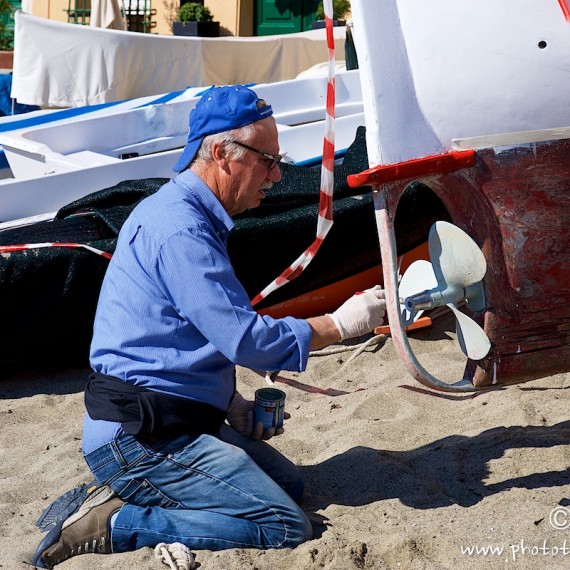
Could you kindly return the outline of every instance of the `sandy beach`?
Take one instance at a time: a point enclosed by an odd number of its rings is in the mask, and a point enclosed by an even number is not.
[[[293,550],[275,551],[232,550],[221,552],[194,551],[201,570],[354,569],[426,570],[487,568],[556,569],[570,568],[570,422],[567,402],[570,372],[503,389],[468,396],[427,392],[409,376],[397,356],[389,336],[349,361],[355,349],[311,356],[307,371],[301,374],[282,372],[276,385],[288,393],[286,409],[291,415],[284,434],[271,442],[300,466],[307,483],[303,506],[314,526],[314,539]],[[43,534],[34,525],[42,510],[62,493],[91,479],[81,454],[83,390],[89,369],[82,368],[3,371],[0,381],[0,516],[0,569],[29,569],[31,556]],[[437,319],[431,328],[414,333],[412,344],[424,367],[446,382],[461,378],[464,362],[455,339],[453,319],[448,315]],[[155,559],[151,548],[131,553],[77,556],[58,566],[63,570],[113,569],[120,570],[168,568]],[[266,382],[257,372],[238,369],[240,390],[248,397]]]

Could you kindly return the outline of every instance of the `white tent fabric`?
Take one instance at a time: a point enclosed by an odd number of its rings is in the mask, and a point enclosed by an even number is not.
[[[91,3],[90,22],[90,26],[95,27],[120,30],[126,30],[126,23],[121,11],[121,8],[118,0],[92,0]]]
[[[36,17],[18,10],[15,15],[15,46],[13,76],[11,96],[20,103],[51,107],[71,107],[97,104],[180,90],[189,87],[239,83],[265,83],[295,78],[302,71],[328,58],[325,29],[320,29],[295,34],[255,37],[187,38],[113,30],[63,23]],[[345,27],[334,27],[336,58],[344,60]]]

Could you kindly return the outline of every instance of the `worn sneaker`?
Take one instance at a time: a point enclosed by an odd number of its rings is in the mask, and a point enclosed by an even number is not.
[[[94,553],[108,554],[112,552],[110,522],[111,516],[125,504],[108,486],[102,486],[86,499],[77,512],[64,521],[62,525],[50,532],[40,544],[33,557],[32,564],[39,568],[46,568],[50,569],[61,562],[79,554]]]

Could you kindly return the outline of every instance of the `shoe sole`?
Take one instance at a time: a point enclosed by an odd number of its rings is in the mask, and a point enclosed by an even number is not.
[[[43,532],[50,531],[63,521],[76,512],[90,494],[96,490],[100,484],[95,480],[90,483],[68,491],[53,502],[42,512],[35,525]]]

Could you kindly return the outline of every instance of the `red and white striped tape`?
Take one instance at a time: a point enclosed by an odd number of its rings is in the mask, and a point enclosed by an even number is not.
[[[315,241],[279,276],[259,293],[251,302],[253,306],[266,298],[269,294],[300,275],[313,259],[333,224],[332,208],[334,180],[334,124],[335,102],[335,48],[333,30],[333,15],[332,0],[324,0],[325,21],[328,53],[328,79],[326,101],[325,134],[324,139],[318,221]]]
[[[567,21],[570,21],[570,0],[559,0],[559,3],[565,17]]]
[[[111,259],[112,255],[109,253],[85,244],[69,242],[46,242],[44,243],[36,243],[0,246],[0,254],[3,254],[27,250],[51,247],[57,247],[77,249],[82,248],[94,253],[107,259]]]

